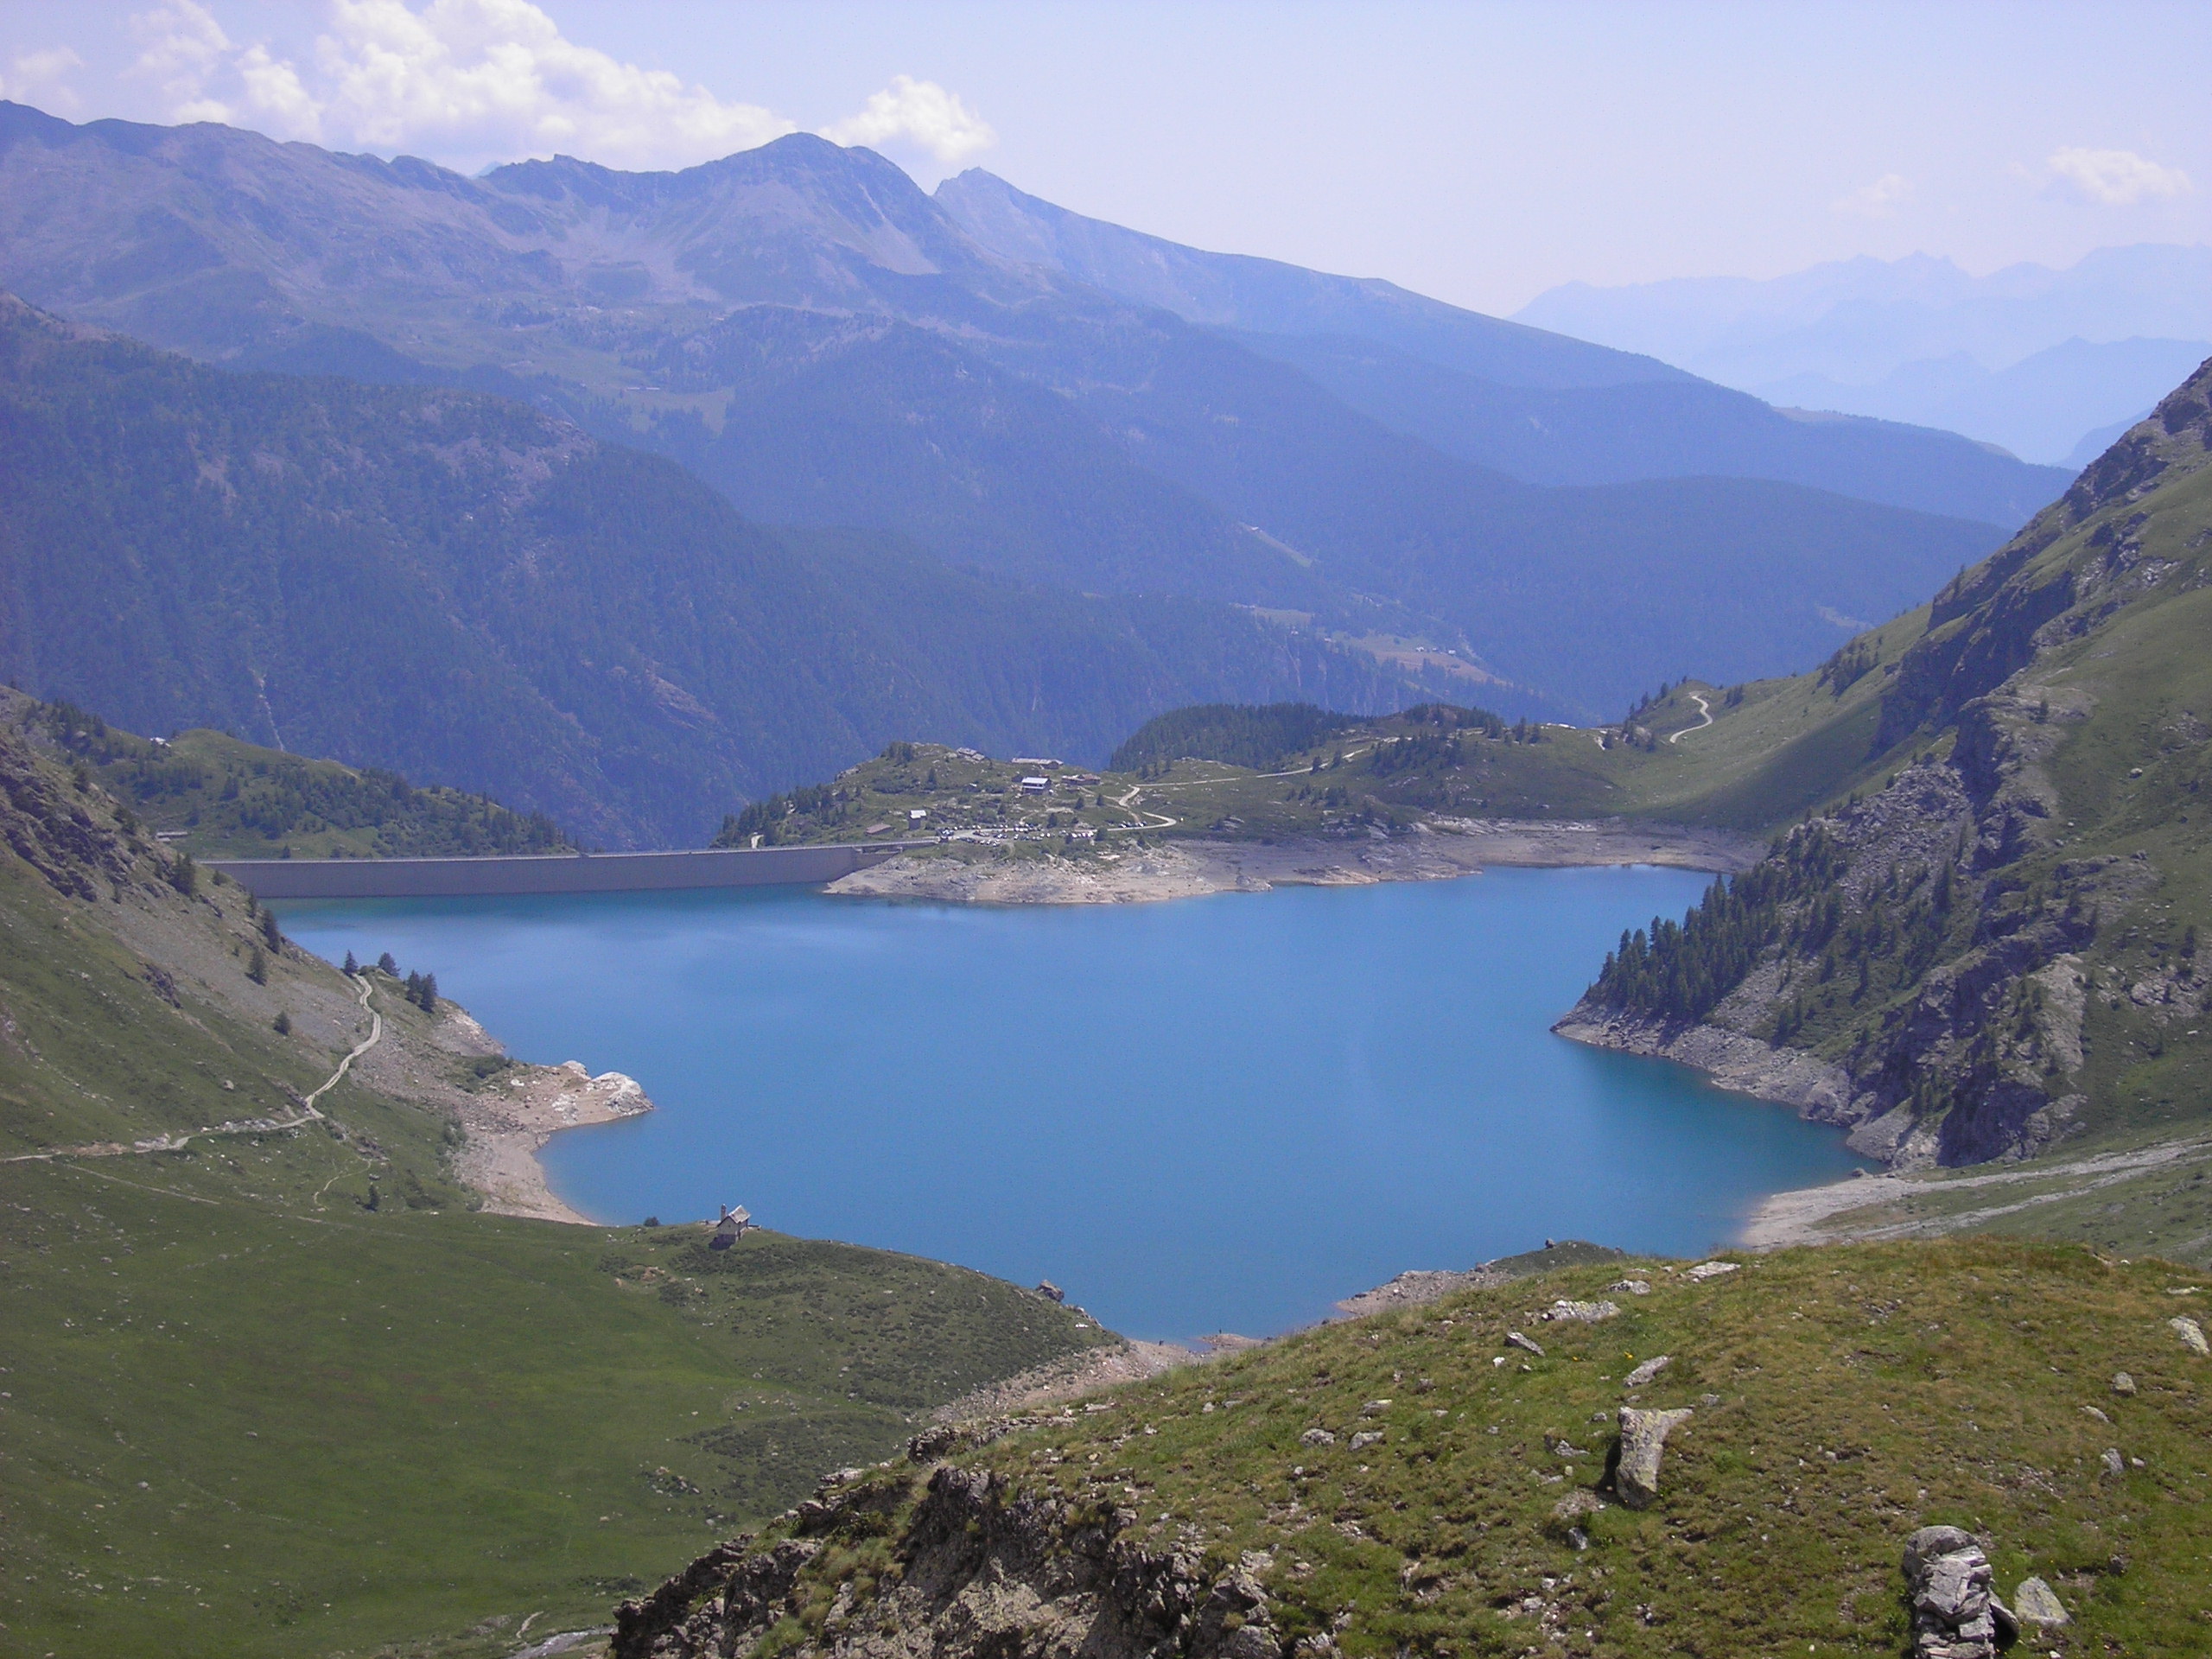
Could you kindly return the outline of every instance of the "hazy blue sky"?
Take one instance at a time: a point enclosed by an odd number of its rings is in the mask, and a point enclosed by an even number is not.
[[[463,168],[557,149],[630,167],[685,165],[799,127],[881,148],[925,182],[976,164],[1065,206],[1190,243],[1390,279],[1457,302],[1508,312],[1554,283],[1713,274],[1770,276],[1850,254],[1945,253],[1978,273],[2022,259],[2063,264],[2101,245],[2212,239],[2212,11],[2206,4],[1599,4],[898,3],[728,0],[9,0],[0,10],[0,92],[72,118],[216,118],[345,149],[421,154]]]

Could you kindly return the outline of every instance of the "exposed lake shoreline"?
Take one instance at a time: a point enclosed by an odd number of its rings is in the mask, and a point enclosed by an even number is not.
[[[1013,906],[1149,903],[1230,892],[1262,893],[1288,886],[1357,887],[1383,882],[1455,879],[1491,866],[1522,868],[1653,866],[1726,872],[1744,869],[1759,855],[1758,842],[1732,832],[1683,826],[1625,823],[1446,819],[1408,834],[1277,842],[1180,840],[1082,857],[1011,855],[1001,849],[957,846],[906,854],[829,883],[820,890],[832,895]],[[583,1068],[572,1063],[557,1087],[501,1099],[489,1109],[474,1100],[458,1172],[493,1211],[587,1225],[590,1220],[554,1194],[539,1154],[557,1134],[652,1109],[636,1084],[612,1073],[605,1083],[626,1084],[619,1100],[604,1086],[587,1085]]]
[[[823,890],[832,895],[1007,906],[1152,903],[1228,892],[1266,892],[1284,886],[1363,887],[1383,881],[1451,880],[1489,867],[1559,868],[1651,865],[1728,874],[1747,868],[1764,849],[1755,839],[1726,830],[1661,823],[1443,819],[1398,834],[1269,842],[1185,838],[1070,855],[1023,854],[959,844],[905,855],[832,882]]]
[[[1611,828],[1605,839],[1548,826],[1535,844],[1433,833],[1319,849],[1356,880],[1317,884],[1302,861],[1271,904],[849,904],[808,888],[288,906],[286,931],[327,957],[381,952],[426,965],[513,1054],[634,1075],[658,1110],[606,1077],[603,1092],[563,1065],[535,1075],[475,1066],[492,1040],[442,1019],[433,1028],[454,1056],[410,1068],[450,1079],[469,1136],[463,1174],[501,1211],[563,1221],[700,1217],[739,1201],[777,1232],[884,1246],[1027,1282],[1049,1277],[1118,1331],[1189,1344],[1206,1332],[1282,1331],[1328,1317],[1336,1299],[1414,1267],[1456,1268],[1575,1234],[1672,1255],[1707,1250],[1769,1194],[1846,1173],[1833,1134],[1719,1094],[1678,1068],[1598,1053],[1548,1033],[1624,925],[1687,907],[1730,850]],[[1590,868],[1509,868],[1503,860],[1435,858],[1439,844],[1561,866],[1596,844],[1611,860]],[[1316,849],[1243,844],[1230,858],[1306,861]],[[1285,1210],[1344,1218],[1325,1229],[1281,1227]],[[945,1204],[946,1191],[988,1192],[988,1202]],[[588,1137],[559,1128],[618,1116]],[[1490,864],[1485,880],[1437,880]]]

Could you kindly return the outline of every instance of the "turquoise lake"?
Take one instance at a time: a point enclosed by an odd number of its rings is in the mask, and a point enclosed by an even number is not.
[[[1151,1338],[1271,1333],[1327,1315],[1332,1301],[1413,1268],[1459,1268],[1571,1236],[1654,1252],[1699,1253],[1730,1238],[1764,1194],[1842,1176],[1858,1165],[1834,1131],[1709,1086],[1682,1067],[1583,1048],[1549,1033],[1624,930],[1694,904],[1708,878],[1674,870],[1497,870],[1459,880],[1280,891],[1131,906],[992,908],[833,899],[803,888],[551,898],[283,903],[288,933],[331,960],[392,951],[403,967],[428,969],[519,1058],[631,1073],[658,1105],[648,1117],[559,1136],[543,1154],[554,1189],[582,1211],[608,1223],[713,1217],[719,1203],[743,1203],[769,1228],[923,1254],[1030,1284],[1048,1277],[1115,1329]]]

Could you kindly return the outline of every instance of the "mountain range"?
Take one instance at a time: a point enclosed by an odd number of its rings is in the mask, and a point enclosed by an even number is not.
[[[1956,435],[1882,421],[1814,420],[1670,367],[1652,356],[1602,350],[1579,340],[1452,308],[1380,281],[1330,276],[1255,257],[1205,252],[1067,212],[975,168],[940,184],[935,199],[979,240],[1005,257],[1031,261],[1137,304],[1154,305],[1186,321],[1224,331],[1249,351],[1294,366],[1369,418],[1451,454],[1529,482],[1592,485],[1689,475],[1785,480],[1878,502],[2013,524],[2064,485],[2056,469],[2031,467]]]
[[[486,394],[217,370],[0,299],[0,658],[10,680],[150,734],[208,726],[292,752],[390,768],[494,795],[605,844],[696,844],[734,804],[855,760],[909,730],[950,733],[998,751],[1103,753],[1160,707],[1231,695],[1323,696],[1370,709],[1396,707],[1419,678],[1230,606],[1168,595],[1080,596],[957,570],[881,535],[762,529],[671,461],[606,443],[537,409]]]
[[[1869,422],[1796,420],[1654,363],[1361,283],[1181,250],[1179,281],[1196,293],[1210,271],[1236,297],[1187,318],[1114,274],[1103,255],[1072,269],[1065,217],[1052,261],[1007,244],[1008,215],[1046,207],[972,174],[931,197],[874,154],[799,135],[679,174],[626,174],[563,158],[463,178],[422,162],[343,156],[223,127],[71,123],[0,105],[0,282],[43,308],[224,365],[500,393],[570,421],[599,439],[677,459],[753,521],[900,534],[920,556],[1057,592],[1255,607],[1344,648],[1426,652],[1505,713],[1597,714],[1690,668],[1725,680],[1799,668],[1980,555],[2066,480],[1949,435]],[[984,195],[999,202],[998,230],[978,232]],[[346,755],[423,772],[421,757]],[[1101,243],[1132,234],[1084,220]]]
[[[1656,357],[1778,403],[1947,428],[2037,460],[2085,466],[2212,350],[2212,248],[2146,244],[2098,250],[2064,270],[2024,263],[1976,278],[1949,260],[1919,254],[1895,261],[1856,257],[1770,279],[1689,278],[1603,288],[1574,282],[1548,291],[1516,314],[1518,321]]]

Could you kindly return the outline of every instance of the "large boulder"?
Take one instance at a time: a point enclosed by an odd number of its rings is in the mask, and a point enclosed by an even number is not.
[[[2016,1588],[2012,1608],[2022,1620],[2045,1627],[2063,1626],[2071,1622],[2069,1615],[2047,1582],[2040,1577],[2031,1577],[2022,1581]]]
[[[1671,1432],[1694,1414],[1690,1408],[1653,1411],[1625,1407],[1619,1412],[1620,1455],[1613,1475],[1616,1491],[1624,1506],[1638,1510],[1649,1507],[1657,1497],[1660,1465],[1665,1443]]]

